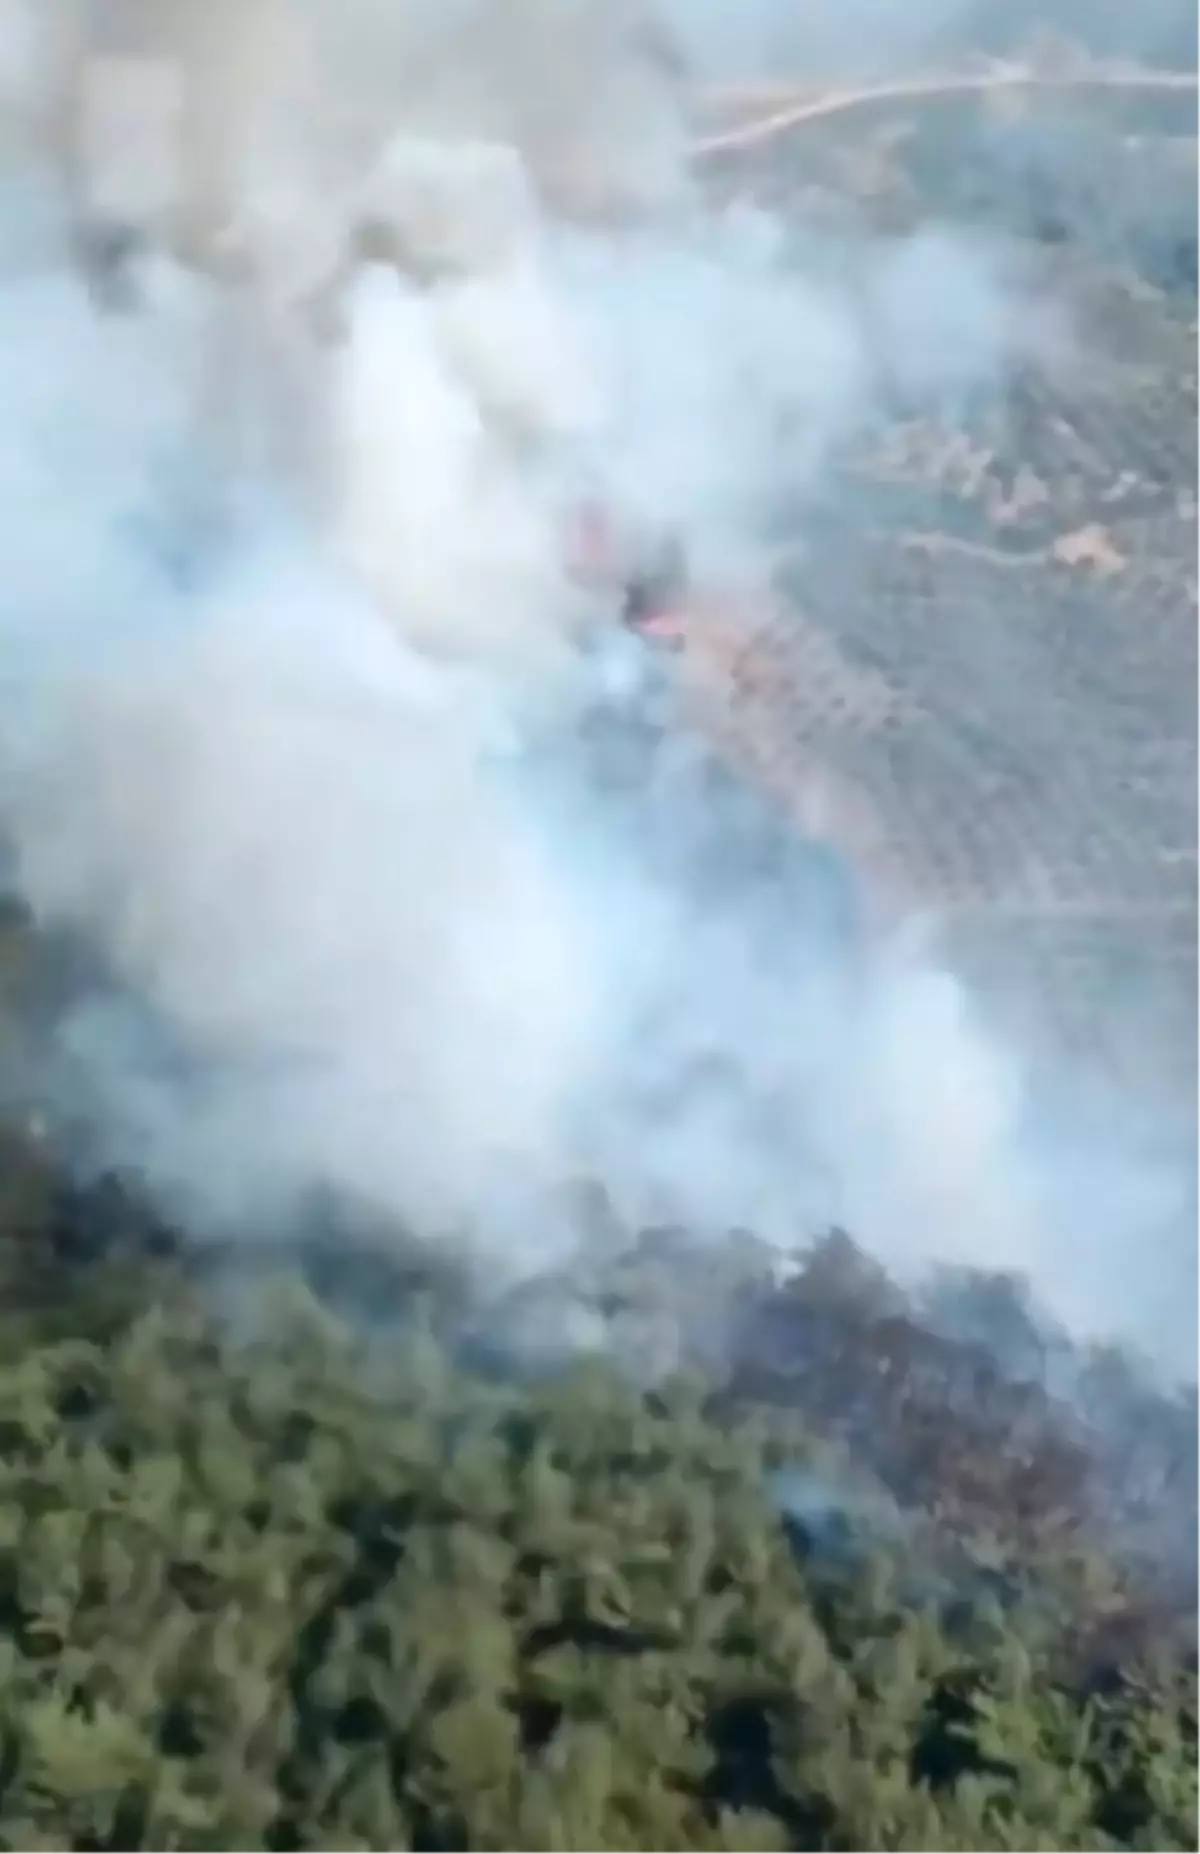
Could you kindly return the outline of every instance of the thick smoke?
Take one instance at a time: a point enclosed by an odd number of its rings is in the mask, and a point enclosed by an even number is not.
[[[359,1199],[428,1238],[467,1231],[489,1268],[527,1273],[572,1258],[574,1183],[598,1178],[627,1228],[677,1223],[703,1239],[740,1226],[786,1248],[837,1218],[905,1274],[946,1259],[1025,1270],[1068,1322],[1144,1329],[1160,1309],[1128,1306],[1132,1248],[1172,1225],[1174,1177],[1123,1168],[1121,1217],[1101,1261],[1087,1165],[1036,1151],[1019,1061],[985,1032],[961,986],[908,945],[863,935],[834,867],[794,844],[683,742],[663,745],[639,645],[615,638],[613,598],[573,570],[567,536],[585,503],[609,509],[619,548],[664,531],[683,538],[702,581],[754,593],[768,583],[781,509],[802,512],[832,450],[872,413],[882,377],[939,395],[999,377],[1043,327],[997,253],[937,230],[857,257],[853,290],[821,249],[802,249],[762,212],[704,206],[686,168],[687,119],[680,65],[632,7],[310,2],[294,8],[234,192],[256,265],[240,296],[150,254],[139,267],[130,311],[102,314],[66,255],[61,191],[42,151],[13,149],[6,178],[0,307],[1,616],[8,715],[0,787],[15,883],[44,928],[76,938],[100,973],[63,1013],[43,1078],[59,1107],[78,1112],[106,1160],[134,1168],[197,1230],[285,1226],[315,1189]],[[36,124],[44,63],[29,48],[5,66]],[[336,277],[328,325],[304,307]]]

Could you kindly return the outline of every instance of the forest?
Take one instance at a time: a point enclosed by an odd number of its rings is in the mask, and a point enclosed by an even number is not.
[[[0,1845],[11,1848],[754,1849],[1188,1848],[1196,1846],[1195,1398],[1155,1390],[1119,1352],[1074,1350],[1035,1318],[1017,1282],[980,1275],[947,1276],[917,1305],[835,1232],[780,1281],[750,1243],[731,1239],[706,1271],[669,1231],[646,1238],[594,1292],[599,1343],[563,1357],[516,1336],[563,1329],[562,1306],[487,1308],[452,1255],[330,1228],[303,1249],[187,1248],[114,1179],[70,1187],[28,1138],[4,1153],[0,1377]],[[655,1322],[691,1295],[669,1362]]]

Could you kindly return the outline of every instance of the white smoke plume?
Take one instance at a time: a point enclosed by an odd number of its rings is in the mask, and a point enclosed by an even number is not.
[[[61,1101],[78,1086],[112,1160],[138,1170],[194,1228],[258,1230],[285,1221],[315,1187],[362,1199],[425,1237],[467,1230],[491,1268],[528,1273],[572,1257],[571,1185],[596,1176],[630,1227],[665,1220],[707,1235],[742,1226],[786,1247],[836,1218],[904,1273],[944,1259],[1028,1270],[1068,1322],[1128,1325],[1128,1241],[1169,1218],[1156,1173],[1137,1174],[1103,1267],[1088,1193],[1030,1157],[1019,1064],[986,1037],[955,979],[890,946],[861,957],[804,877],[771,870],[669,755],[634,760],[646,805],[619,799],[578,744],[619,652],[609,595],[571,570],[572,511],[599,499],[620,535],[672,531],[715,584],[764,582],[780,506],[801,510],[832,448],[870,413],[880,371],[950,392],[1002,372],[1033,324],[997,258],[940,232],[859,258],[872,309],[761,212],[706,207],[688,174],[684,79],[635,7],[305,0],[244,115],[246,160],[223,177],[256,266],[242,293],[150,256],[129,313],[101,314],[67,257],[60,181],[37,138],[9,150],[0,277],[0,629],[7,710],[0,801],[15,883],[44,927],[80,936],[106,974],[63,1017],[48,1074]],[[45,116],[35,34],[3,66],[34,124]],[[301,311],[336,277],[329,329]],[[165,184],[150,230],[160,234],[179,203]],[[637,668],[621,686],[637,714]]]

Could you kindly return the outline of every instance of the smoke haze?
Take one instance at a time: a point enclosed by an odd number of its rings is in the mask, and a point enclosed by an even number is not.
[[[567,1205],[581,1176],[600,1180],[625,1227],[678,1224],[700,1241],[743,1227],[786,1249],[836,1219],[903,1276],[942,1261],[1021,1269],[1068,1324],[1158,1339],[1187,1279],[1188,1179],[1164,1161],[1055,1140],[1033,1125],[1020,1057],[909,937],[864,942],[837,886],[683,742],[662,745],[636,649],[606,637],[607,596],[570,572],[562,534],[579,499],[598,496],[632,535],[671,531],[714,585],[766,586],[782,508],[798,523],[832,453],[875,409],[881,377],[933,398],[999,379],[1048,329],[1001,250],[940,228],[856,253],[856,285],[758,209],[706,206],[690,179],[683,80],[632,7],[312,2],[295,10],[299,50],[276,68],[261,155],[240,170],[261,284],[248,309],[164,259],[146,258],[135,312],[101,316],[66,256],[61,200],[39,154],[10,152],[0,257],[0,634],[9,717],[0,758],[0,796],[15,885],[43,927],[80,938],[98,971],[63,1013],[41,1078],[55,1100],[197,1231],[276,1228],[319,1187],[363,1201],[430,1240],[467,1230],[486,1268],[520,1274],[569,1263],[578,1239]],[[758,7],[672,10],[686,57],[710,78],[753,71],[782,13]],[[349,262],[333,341],[292,313],[300,285],[345,264],[364,220],[402,263]],[[13,37],[25,16],[9,5],[7,80],[33,98],[38,64]],[[1190,1367],[1196,1334],[1176,1312],[1171,1361]],[[931,35],[961,9],[927,6]]]

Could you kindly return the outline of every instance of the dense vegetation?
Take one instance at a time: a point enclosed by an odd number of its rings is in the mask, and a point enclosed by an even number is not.
[[[1190,1541],[1195,1411],[1139,1388],[1139,1487],[1121,1451],[1055,1405],[1029,1364],[1034,1329],[1005,1283],[957,1284],[957,1335],[933,1306],[919,1316],[839,1238],[781,1290],[740,1257],[717,1363],[711,1319],[694,1318],[706,1363],[645,1386],[610,1360],[521,1371],[482,1344],[448,1269],[421,1277],[412,1257],[362,1258],[371,1324],[353,1307],[356,1267],[318,1257],[304,1269],[188,1260],[112,1189],[81,1197],[8,1155],[0,1285],[0,1845],[11,1847],[733,1848],[1183,1848],[1197,1845],[1192,1570],[1175,1581],[1176,1549]],[[661,1241],[605,1291],[612,1332],[661,1292],[674,1262]],[[1006,1350],[965,1337],[967,1311],[1010,1329]],[[1080,1362],[1113,1404],[1118,1361]],[[1144,1525],[1171,1502],[1184,1512],[1180,1537]]]

